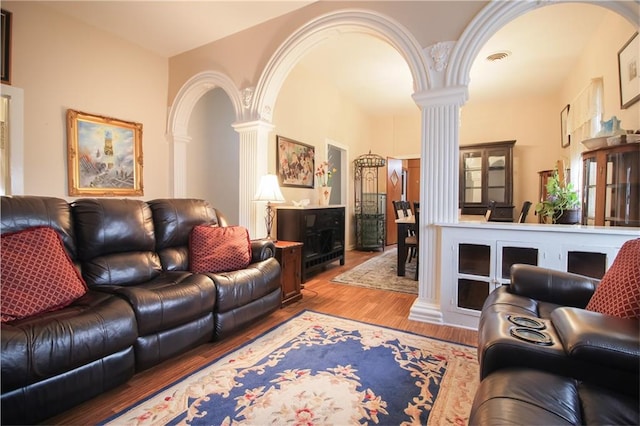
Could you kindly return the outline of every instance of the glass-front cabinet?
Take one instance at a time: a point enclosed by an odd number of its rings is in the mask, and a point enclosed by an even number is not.
[[[496,206],[491,218],[496,221],[513,221],[512,188],[512,152],[515,141],[505,141],[470,145],[460,147],[460,196],[459,205],[462,210],[462,214],[477,215],[483,215],[492,201],[496,201]]]
[[[535,265],[561,271],[572,272],[600,279],[612,263],[620,247],[628,240],[637,237],[637,230],[626,228],[582,227],[551,225],[531,226],[494,222],[485,223],[462,222],[455,224],[439,224],[441,243],[441,304],[444,322],[469,327],[477,327],[482,307],[489,295],[499,287],[510,284],[510,272],[513,264]]]
[[[587,225],[640,227],[640,144],[625,144],[584,152],[582,156],[583,161],[582,224]]]

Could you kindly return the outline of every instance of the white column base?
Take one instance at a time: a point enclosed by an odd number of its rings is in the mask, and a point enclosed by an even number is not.
[[[434,304],[427,301],[427,300],[418,298],[411,307],[410,312],[408,319],[411,320],[429,323],[438,324],[443,324],[443,316],[439,304]]]

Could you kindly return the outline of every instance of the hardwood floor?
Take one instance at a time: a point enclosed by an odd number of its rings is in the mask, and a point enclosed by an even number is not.
[[[184,375],[193,372],[206,363],[221,356],[293,316],[304,310],[311,310],[395,328],[450,341],[476,346],[477,332],[472,330],[424,323],[408,320],[409,311],[417,296],[408,294],[369,289],[330,282],[332,278],[380,253],[380,252],[347,251],[345,266],[341,266],[336,262],[304,283],[303,296],[301,300],[284,307],[242,331],[220,342],[208,343],[180,356],[137,374],[125,384],[45,422],[47,424],[62,424],[67,425],[94,424],[109,417],[116,412],[150,395]]]

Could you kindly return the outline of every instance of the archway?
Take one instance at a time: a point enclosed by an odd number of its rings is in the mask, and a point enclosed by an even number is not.
[[[240,92],[229,77],[221,73],[213,71],[207,71],[195,75],[184,84],[176,96],[169,113],[167,138],[170,145],[170,153],[172,162],[170,166],[169,183],[173,197],[186,197],[186,146],[191,139],[188,133],[188,125],[193,109],[197,102],[205,93],[218,87],[225,91],[232,104],[235,114],[236,120],[242,120],[244,111]]]
[[[480,12],[466,28],[452,52],[446,74],[445,85],[451,87],[468,85],[471,66],[482,46],[501,28],[516,18],[540,7],[553,6],[555,2],[491,2]],[[638,6],[634,2],[622,1],[597,2],[597,5],[611,10],[628,19],[631,24],[637,27],[640,21],[640,12]],[[594,3],[582,0],[581,3],[592,4]]]
[[[252,106],[253,116],[271,122],[273,106],[282,85],[292,67],[314,46],[326,39],[349,33],[356,33],[367,34],[380,39],[388,43],[396,49],[406,61],[413,77],[414,85],[414,91],[418,93],[428,90],[430,86],[428,72],[428,68],[423,56],[421,47],[409,31],[400,24],[383,15],[371,11],[359,10],[345,10],[326,14],[311,21],[296,31],[281,45],[268,62],[256,88]]]

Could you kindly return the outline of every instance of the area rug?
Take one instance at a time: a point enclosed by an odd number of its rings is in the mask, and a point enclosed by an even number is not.
[[[416,264],[416,260],[412,258],[411,262],[405,264],[405,276],[397,276],[397,248],[394,247],[375,257],[370,259],[346,272],[335,277],[332,282],[385,290],[401,292],[405,293],[418,294],[418,281],[414,280]]]
[[[406,332],[310,311],[305,311],[236,350],[210,363],[198,371],[179,380],[147,399],[106,420],[103,424],[122,425],[175,425],[182,424],[205,425],[327,424],[336,425],[372,424],[391,425],[430,424],[466,424],[474,394],[478,385],[478,367],[475,348],[443,341]]]

